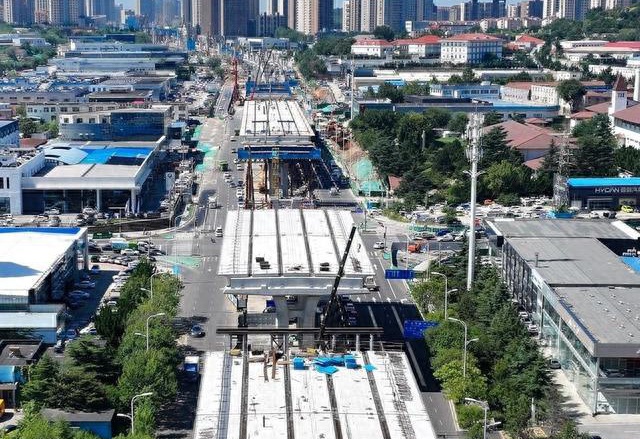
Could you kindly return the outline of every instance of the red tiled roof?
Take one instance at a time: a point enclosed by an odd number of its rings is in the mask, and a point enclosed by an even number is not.
[[[47,139],[29,138],[24,138],[20,139],[19,144],[21,148],[34,148],[41,145],[47,143]]]
[[[528,124],[541,125],[543,125],[547,123],[548,122],[544,120],[539,118],[529,118],[524,120],[524,122]]]
[[[403,179],[400,177],[392,175],[389,175],[388,177],[390,190],[394,191],[397,190],[401,183]]]
[[[357,41],[352,45],[355,46],[390,46],[394,45],[392,43],[385,40],[379,39],[363,39],[358,41]]]
[[[534,125],[520,123],[513,120],[510,120],[483,128],[483,132],[486,133],[497,127],[501,127],[506,132],[506,142],[513,148],[519,150],[534,150],[549,149],[553,140],[557,136],[554,132],[548,129]]]
[[[604,47],[611,48],[621,48],[640,49],[640,41],[620,41],[616,42],[609,42],[604,45]]]
[[[397,45],[420,45],[435,44],[439,44],[441,37],[434,35],[425,35],[419,38],[409,39],[402,39],[396,40],[393,42]]]
[[[590,111],[581,111],[571,115],[571,119],[580,120],[590,119],[594,117],[598,113]]]
[[[525,34],[523,34],[516,37],[515,42],[518,43],[533,43],[537,45],[544,44],[545,42],[544,40]]]
[[[524,165],[533,170],[537,170],[541,168],[544,162],[545,156],[544,156],[528,160],[523,163]]]
[[[445,41],[501,41],[500,38],[495,37],[490,35],[479,33],[468,33],[464,34],[459,34],[449,38],[445,39]]]
[[[618,75],[612,87],[614,91],[627,91],[627,85],[625,79],[620,75]]]
[[[607,114],[610,104],[609,102],[604,102],[602,103],[596,104],[585,108],[585,110],[596,113],[597,114]]]
[[[504,87],[519,89],[524,90],[530,90],[532,85],[535,83],[531,82],[510,82],[504,85]]]
[[[632,123],[636,124],[640,124],[640,105],[634,105],[636,106],[629,107],[625,109],[618,111],[613,114],[613,117],[619,119]]]

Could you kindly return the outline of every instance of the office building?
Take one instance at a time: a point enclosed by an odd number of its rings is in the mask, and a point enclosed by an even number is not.
[[[268,0],[267,4],[266,13],[270,15],[278,14],[282,16],[286,16],[289,12],[289,3],[295,0]]]
[[[416,21],[432,21],[436,19],[436,7],[433,0],[417,0],[416,7]]]
[[[543,0],[530,0],[526,1],[523,1],[518,4],[519,8],[519,16],[522,18],[543,18],[543,10],[544,4]]]
[[[226,37],[249,36],[255,36],[256,22],[259,15],[259,0],[221,0],[220,5],[220,17],[221,21],[220,30],[221,35]]]
[[[469,64],[480,63],[488,56],[493,57],[498,59],[502,57],[502,40],[496,37],[484,34],[474,33],[476,34],[462,34],[449,38],[441,40],[441,62],[445,63],[460,64]]]
[[[189,27],[192,25],[192,8],[193,0],[182,0],[180,3],[180,15],[181,23]]]
[[[258,17],[256,28],[256,36],[261,37],[274,37],[277,29],[283,27],[287,27],[287,17],[279,14],[268,14],[265,12]]]

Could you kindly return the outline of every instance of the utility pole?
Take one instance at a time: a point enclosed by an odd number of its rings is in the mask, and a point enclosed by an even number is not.
[[[470,210],[470,222],[469,245],[468,256],[467,279],[467,290],[471,289],[474,278],[476,239],[475,228],[476,214],[477,180],[480,173],[478,170],[478,164],[482,156],[481,139],[482,116],[475,112],[472,116],[468,129],[468,135],[469,145],[466,151],[467,157],[471,164],[471,169],[468,173],[471,179]]]

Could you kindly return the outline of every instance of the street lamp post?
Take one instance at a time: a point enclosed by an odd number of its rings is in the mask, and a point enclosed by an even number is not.
[[[467,351],[467,347],[469,343],[467,340],[468,334],[468,329],[467,324],[463,321],[459,319],[451,317],[448,318],[449,322],[450,321],[456,322],[462,325],[463,325],[464,331],[464,337],[463,360],[463,378],[466,378],[466,371]],[[477,342],[477,339],[472,340]]]
[[[444,279],[445,284],[444,289],[445,294],[444,311],[444,316],[445,320],[448,319],[448,295],[449,293],[453,293],[458,291],[458,289],[453,289],[449,290],[448,287],[448,277],[442,273],[438,272],[433,272],[429,273],[431,274],[443,277]]]
[[[486,439],[487,435],[487,415],[489,408],[488,402],[479,400],[472,398],[464,397],[465,402],[471,403],[479,405],[483,409],[484,413],[483,434],[483,439]]]
[[[158,313],[148,316],[146,320],[146,349],[148,352],[149,348],[149,325],[150,319],[157,317],[165,316],[166,314],[163,312],[159,313]]]
[[[131,435],[135,434],[134,413],[134,404],[135,400],[139,398],[153,395],[153,392],[146,392],[144,393],[138,394],[133,396],[131,400],[131,412],[130,416],[131,422]]]
[[[150,295],[150,299],[152,300],[154,296],[153,281],[154,276],[160,275],[164,273],[160,272],[155,272],[157,273],[153,273],[150,278],[150,289],[142,288],[139,289],[146,292],[148,292]]]

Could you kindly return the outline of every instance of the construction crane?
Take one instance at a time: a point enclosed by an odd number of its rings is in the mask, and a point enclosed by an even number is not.
[[[333,316],[334,313],[338,313],[340,318],[340,322],[343,326],[346,323],[344,306],[338,296],[338,288],[341,280],[344,275],[344,270],[355,234],[357,229],[354,223],[350,232],[343,255],[342,256],[337,274],[334,280],[329,301],[320,319],[320,325],[319,342],[323,349],[327,343],[323,340],[325,333],[328,319]]]

